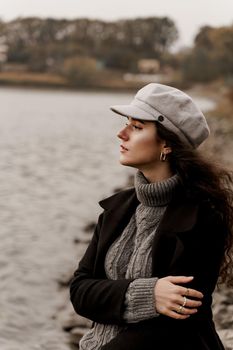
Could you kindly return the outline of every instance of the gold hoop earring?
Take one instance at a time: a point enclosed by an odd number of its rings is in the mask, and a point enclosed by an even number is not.
[[[160,161],[164,162],[164,160],[165,162],[167,157],[166,153],[161,152],[160,155]]]

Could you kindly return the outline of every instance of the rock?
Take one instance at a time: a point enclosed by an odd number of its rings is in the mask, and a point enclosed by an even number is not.
[[[225,348],[225,350],[232,350],[233,348],[233,332],[232,328],[230,329],[222,329],[218,331],[218,333],[224,344]]]
[[[57,277],[57,281],[60,287],[69,287],[71,279],[73,275],[73,269],[71,270],[62,272],[60,276],[59,277],[58,279]]]
[[[70,331],[74,328],[79,328],[88,329],[91,327],[92,323],[91,321],[75,313],[72,309],[70,310],[65,309],[64,311],[59,314],[59,320],[62,327],[64,331]]]
[[[91,221],[93,222],[90,222],[83,228],[84,232],[89,233],[93,233],[94,230],[96,226],[96,222],[95,221]]]
[[[226,350],[233,350],[233,290],[223,286],[221,289],[216,289],[213,300],[213,316],[215,323],[217,331],[224,345]]]
[[[80,232],[78,235],[73,241],[75,244],[79,244],[80,245],[82,243],[86,244],[90,242],[92,236],[94,231],[89,232],[89,234],[86,230],[85,232]]]

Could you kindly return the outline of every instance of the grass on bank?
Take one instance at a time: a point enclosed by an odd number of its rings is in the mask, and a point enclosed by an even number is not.
[[[23,72],[0,72],[0,85],[9,86],[23,86],[53,88],[83,89],[87,89],[124,90],[134,90],[142,86],[143,82],[138,80],[130,81],[125,81],[123,75],[124,74],[117,73],[113,71],[104,71],[102,72],[96,72],[89,77],[88,76],[88,81],[85,76],[78,79],[69,79],[62,75],[54,73],[45,73]]]

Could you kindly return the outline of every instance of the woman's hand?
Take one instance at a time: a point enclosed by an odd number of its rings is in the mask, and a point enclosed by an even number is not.
[[[158,279],[154,289],[155,297],[155,307],[157,312],[164,315],[177,319],[187,319],[190,315],[195,314],[198,310],[197,308],[203,303],[199,300],[203,298],[203,294],[196,290],[184,287],[178,284],[184,284],[192,281],[193,277],[177,276],[169,276],[164,278]],[[193,298],[198,299],[194,300]]]

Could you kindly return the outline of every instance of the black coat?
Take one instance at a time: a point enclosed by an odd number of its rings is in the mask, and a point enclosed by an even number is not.
[[[158,228],[153,242],[152,253],[153,276],[160,278],[171,275],[194,276],[193,281],[186,286],[201,291],[204,295],[203,303],[197,314],[191,316],[186,320],[177,320],[161,315],[153,319],[128,325],[127,329],[102,348],[108,350],[143,350],[147,349],[166,350],[173,348],[183,350],[224,350],[223,346],[217,334],[212,318],[211,306],[212,302],[212,294],[215,288],[224,251],[224,226],[219,216],[208,200],[204,201],[196,201],[188,199],[182,190],[178,188],[173,199],[167,208]],[[77,313],[96,322],[103,323],[124,325],[123,315],[125,294],[129,284],[132,280],[127,279],[115,280],[107,279],[104,268],[104,261],[107,250],[116,238],[120,235],[132,216],[138,204],[135,189],[132,188],[118,193],[100,202],[100,204],[104,210],[100,216],[92,239],[75,273],[70,286],[70,295],[73,306]]]

